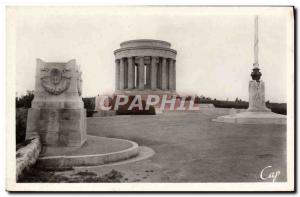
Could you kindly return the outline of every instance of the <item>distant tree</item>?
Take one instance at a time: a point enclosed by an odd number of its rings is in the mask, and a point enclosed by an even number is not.
[[[200,98],[199,96],[196,96],[194,102],[194,103],[199,104],[201,103]]]
[[[95,112],[94,110],[95,108],[95,97],[90,97],[86,98],[82,98],[84,105],[85,110],[86,108],[87,113],[87,117],[92,117]]]
[[[82,98],[82,99],[84,103],[84,108],[89,109],[94,109],[95,107],[95,105],[93,101],[95,98],[93,97],[89,98]]]
[[[31,103],[34,97],[34,95],[33,91],[27,91],[27,94],[20,97],[16,97],[16,108],[31,108]]]
[[[31,104],[34,97],[34,92],[32,91],[27,91],[26,95],[22,95],[18,97],[16,93],[16,97],[15,99],[16,109],[16,143],[18,144],[24,142],[26,133],[26,129],[27,115],[28,108],[31,108]]]
[[[187,96],[185,100],[188,101],[190,101],[192,97],[191,96]]]

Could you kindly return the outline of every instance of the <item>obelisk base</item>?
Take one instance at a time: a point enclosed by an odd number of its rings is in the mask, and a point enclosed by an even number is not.
[[[285,125],[286,123],[286,116],[284,115],[278,114],[271,112],[253,112],[245,111],[247,112],[238,113],[235,115],[229,115],[221,116],[217,118],[212,120],[212,121],[219,122],[227,123],[246,124],[274,124]]]
[[[265,106],[265,85],[263,81],[261,81],[251,80],[249,83],[249,107],[247,110],[247,111],[252,112],[271,112],[271,110]]]
[[[271,110],[266,107],[265,102],[265,89],[264,82],[262,81],[251,80],[249,83],[249,107],[246,112],[238,113],[233,113],[230,115],[221,116],[211,121],[228,123],[247,124],[286,124],[286,116],[284,115],[278,114],[271,112]]]

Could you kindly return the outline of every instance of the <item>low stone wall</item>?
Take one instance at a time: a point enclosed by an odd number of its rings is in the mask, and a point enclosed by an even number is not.
[[[35,135],[27,145],[17,150],[16,155],[16,176],[17,180],[23,174],[24,170],[28,169],[33,165],[35,164],[38,158],[41,151],[42,146],[40,141],[40,137],[37,135]]]

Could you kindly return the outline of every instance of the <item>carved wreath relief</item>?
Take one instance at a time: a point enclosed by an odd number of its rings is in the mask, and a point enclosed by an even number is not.
[[[63,69],[54,68],[50,69],[49,68],[45,68],[41,70],[43,74],[43,77],[41,77],[42,85],[47,92],[51,94],[58,95],[62,93],[68,89],[70,85],[70,70],[65,68]]]

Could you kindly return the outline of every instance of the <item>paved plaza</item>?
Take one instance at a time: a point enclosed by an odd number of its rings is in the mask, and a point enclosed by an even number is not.
[[[212,111],[200,112],[171,112],[153,116],[117,116],[89,118],[87,121],[87,130],[89,135],[127,139],[137,142],[141,146],[146,146],[151,148],[156,152],[153,156],[147,159],[134,162],[126,162],[121,165],[110,165],[98,167],[81,168],[75,169],[81,171],[86,169],[101,174],[109,171],[112,169],[118,170],[124,174],[124,182],[233,182],[237,182],[260,181],[260,174],[263,169],[268,166],[273,166],[264,173],[267,175],[273,171],[281,171],[276,181],[286,181],[286,125],[244,125],[225,123],[212,122],[211,119],[226,114],[223,109],[222,112],[216,109]]]

